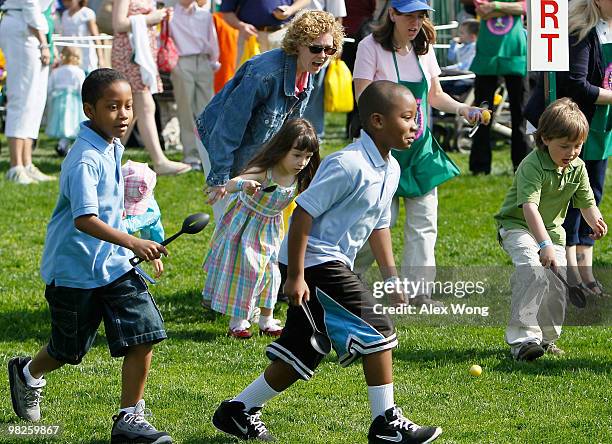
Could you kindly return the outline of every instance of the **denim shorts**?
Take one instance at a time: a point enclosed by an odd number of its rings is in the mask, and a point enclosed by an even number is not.
[[[82,289],[50,285],[46,287],[45,296],[49,305],[51,317],[51,336],[47,349],[50,356],[56,360],[70,364],[79,364],[92,345],[100,323],[104,319],[105,331],[111,356],[116,357],[125,356],[128,347],[142,344],[159,342],[167,337],[162,316],[141,276],[132,270],[106,286],[90,289]]]

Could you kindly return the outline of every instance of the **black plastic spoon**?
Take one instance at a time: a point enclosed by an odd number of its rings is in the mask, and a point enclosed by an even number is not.
[[[203,230],[209,222],[210,218],[208,214],[204,213],[197,213],[189,216],[185,219],[182,225],[181,230],[170,237],[161,242],[161,245],[167,245],[181,235],[185,233],[190,234],[196,234]],[[144,260],[141,258],[136,256],[130,259],[130,265],[135,266]]]
[[[307,304],[306,301],[302,301],[301,305],[310,323],[313,330],[313,333],[310,339],[310,342],[313,348],[319,353],[323,355],[329,354],[332,346],[329,338],[317,328],[313,317]]]
[[[265,193],[267,193],[275,191],[277,189],[277,185],[276,184],[272,184],[265,187],[261,190]]]
[[[568,291],[568,297],[571,303],[578,308],[582,308],[586,307],[587,303],[586,297],[583,289],[578,286],[571,286],[561,274],[553,270],[553,272],[558,279],[564,284]]]

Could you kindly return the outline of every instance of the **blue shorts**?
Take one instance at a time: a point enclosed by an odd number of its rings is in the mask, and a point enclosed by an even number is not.
[[[80,362],[93,344],[100,322],[104,320],[106,335],[111,356],[116,357],[124,356],[128,347],[148,343],[155,343],[167,338],[161,314],[141,276],[132,270],[106,286],[92,289],[81,289],[51,285],[46,286],[45,296],[48,302],[51,315],[51,336],[47,349],[50,356],[59,361],[74,365]]]
[[[310,291],[310,299],[308,304],[318,329],[327,334],[342,366],[347,366],[363,355],[372,354],[396,347],[398,343],[393,324],[389,317],[374,311],[374,305],[380,303],[356,274],[340,261],[333,261],[304,269],[305,279]],[[313,330],[301,307],[290,305],[287,312],[287,320],[281,336],[267,347],[266,354],[272,360],[280,359],[292,366],[302,379],[307,380],[312,377],[316,368],[324,357],[311,346],[310,340]],[[279,264],[283,282],[285,281],[287,268],[284,264]]]

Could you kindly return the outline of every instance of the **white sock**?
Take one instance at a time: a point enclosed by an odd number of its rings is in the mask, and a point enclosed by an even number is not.
[[[32,361],[30,361],[24,366],[23,371],[23,373],[25,378],[26,384],[31,387],[34,388],[45,385],[44,377],[41,376],[41,378],[37,379],[32,376],[29,370],[29,366]]]
[[[264,374],[263,373],[232,400],[244,403],[245,407],[247,411],[254,407],[261,407],[269,400],[276,396],[280,393],[271,388],[265,379]]]
[[[259,328],[261,329],[265,329],[278,330],[282,329],[281,325],[281,321],[277,319],[274,319],[273,315],[269,315],[271,316],[260,316],[259,323]]]
[[[389,384],[377,386],[368,386],[368,396],[373,420],[374,419],[379,416],[384,416],[385,411],[394,406],[394,392],[393,383],[389,383]]]
[[[265,328],[271,323],[273,319],[273,315],[268,316],[260,315],[259,324],[259,325],[261,328]]]
[[[229,327],[232,330],[245,330],[249,328],[251,324],[248,320],[243,318],[231,317]]]
[[[134,413],[135,409],[135,406],[131,406],[133,407],[120,408],[118,412],[120,414],[121,412],[125,412],[126,414],[130,414]]]

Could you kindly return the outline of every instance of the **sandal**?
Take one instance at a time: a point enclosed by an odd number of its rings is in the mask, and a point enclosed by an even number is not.
[[[252,333],[247,329],[240,330],[236,330],[228,329],[227,335],[228,337],[232,337],[238,339],[248,339],[252,337]]]
[[[259,324],[259,332],[260,336],[264,335],[266,336],[277,337],[281,336],[283,329],[281,325],[281,321],[276,319],[272,319],[271,321],[264,325]]]
[[[585,287],[594,295],[598,297],[608,296],[607,295],[601,283],[597,280],[595,280],[595,281],[584,284]]]

